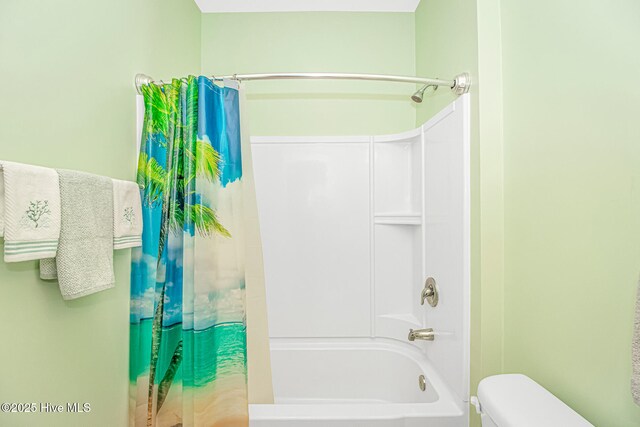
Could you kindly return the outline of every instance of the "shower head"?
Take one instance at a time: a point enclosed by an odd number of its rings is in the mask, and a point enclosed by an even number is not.
[[[426,84],[428,85],[425,85],[414,93],[411,97],[412,101],[413,101],[417,103],[421,103],[423,100],[424,93],[428,87],[433,87],[433,91],[437,90],[438,86],[436,85],[432,85]]]

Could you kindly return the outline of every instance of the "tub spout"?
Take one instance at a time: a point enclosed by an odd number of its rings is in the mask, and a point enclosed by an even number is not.
[[[411,341],[420,340],[424,340],[433,341],[435,337],[434,331],[432,328],[420,329],[415,330],[411,328],[408,335],[408,340]]]

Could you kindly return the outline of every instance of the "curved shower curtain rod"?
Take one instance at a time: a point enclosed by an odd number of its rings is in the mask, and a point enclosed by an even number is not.
[[[453,80],[446,80],[438,79],[407,76],[374,74],[337,73],[311,72],[293,72],[289,73],[236,74],[223,76],[213,76],[209,78],[218,82],[225,79],[240,81],[263,80],[300,79],[329,79],[352,80],[366,80],[377,81],[400,82],[419,84],[426,86],[444,86],[448,87],[457,95],[461,95],[469,91],[470,81],[470,77],[468,73],[463,73],[455,76]],[[135,85],[139,94],[141,86],[152,83],[159,84],[164,83],[161,81],[156,81],[150,76],[143,74],[137,74],[135,77]]]

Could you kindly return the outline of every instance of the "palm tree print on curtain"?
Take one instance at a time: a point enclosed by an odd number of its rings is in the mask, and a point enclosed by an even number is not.
[[[246,334],[244,310],[244,264],[242,218],[242,169],[240,149],[239,99],[237,88],[216,86],[207,77],[175,79],[169,84],[143,86],[145,115],[137,179],[143,199],[143,245],[132,253],[130,336],[130,426],[186,426],[247,427],[248,423],[246,367]]]

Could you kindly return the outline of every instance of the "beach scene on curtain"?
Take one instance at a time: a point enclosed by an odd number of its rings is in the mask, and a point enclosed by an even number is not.
[[[143,201],[143,245],[132,252],[130,331],[130,426],[191,426],[246,427],[248,422],[245,305],[244,236],[242,226],[242,172],[238,89],[233,87],[220,87],[205,77],[189,77],[160,85],[152,84],[143,86],[145,113],[137,177]]]

